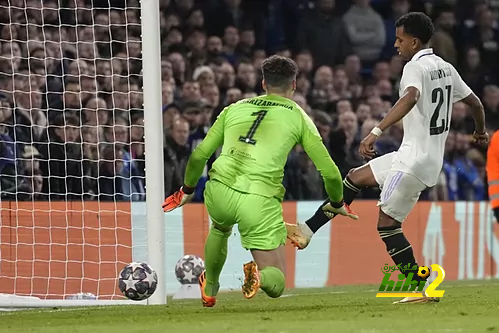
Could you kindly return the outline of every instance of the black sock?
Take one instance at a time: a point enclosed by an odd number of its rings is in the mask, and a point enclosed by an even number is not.
[[[410,267],[417,266],[416,260],[414,256],[413,250],[411,245],[406,238],[402,231],[401,226],[395,226],[391,227],[378,227],[378,231],[381,238],[384,243],[385,243],[387,252],[391,257],[396,266],[401,265],[400,267],[405,267],[409,264]],[[414,273],[412,280],[421,281],[427,280],[420,277],[413,271],[406,271],[402,272],[406,277],[410,273]]]
[[[324,213],[322,209],[323,206],[330,202],[328,198],[321,205],[313,216],[305,222],[308,226],[314,233],[327,223],[330,219]],[[344,197],[343,199],[346,204],[351,204],[356,196],[360,191],[361,189],[355,185],[347,176],[343,182],[343,193]]]

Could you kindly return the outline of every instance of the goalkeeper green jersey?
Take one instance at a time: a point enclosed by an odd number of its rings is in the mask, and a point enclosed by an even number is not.
[[[218,117],[205,138],[193,152],[187,165],[185,177],[185,186],[195,187],[203,171],[206,162],[219,146],[223,146],[221,153],[214,163],[209,173],[210,179],[218,181],[240,192],[256,194],[267,197],[275,197],[282,201],[285,193],[285,189],[282,183],[286,161],[289,153],[297,144],[301,144],[305,151],[321,174],[324,180],[327,193],[332,201],[340,201],[343,196],[343,191],[341,175],[324,145],[316,127],[308,115],[292,100],[276,95],[271,94],[248,99],[244,99],[225,108]]]

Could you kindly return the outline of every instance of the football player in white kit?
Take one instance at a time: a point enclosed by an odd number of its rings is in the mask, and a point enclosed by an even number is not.
[[[377,229],[388,253],[396,265],[417,265],[411,245],[404,235],[402,229],[402,224],[418,200],[422,191],[435,185],[442,169],[445,143],[449,129],[453,103],[463,100],[471,109],[475,124],[474,140],[480,144],[485,144],[488,140],[485,124],[485,117],[482,103],[462,79],[454,67],[435,54],[429,46],[434,29],[430,18],[421,12],[411,12],[399,18],[396,23],[396,39],[395,46],[403,59],[408,61],[404,68],[400,84],[399,99],[384,118],[360,144],[359,153],[371,161],[361,167],[350,170],[344,181],[344,200],[349,205],[361,189],[367,187],[379,187],[381,192],[378,204],[380,208]],[[305,248],[316,231],[335,216],[329,212],[330,204],[326,201],[305,224],[287,224],[288,237],[294,245],[300,249]],[[377,157],[373,146],[385,129],[403,119],[404,135],[403,140],[398,151]],[[395,303],[418,303],[438,301],[438,298],[422,297],[408,297]],[[412,280],[423,279],[415,275]]]

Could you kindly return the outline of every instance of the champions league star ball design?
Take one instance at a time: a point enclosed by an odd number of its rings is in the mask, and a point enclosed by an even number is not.
[[[175,272],[177,279],[182,285],[189,284],[198,284],[199,277],[205,269],[204,265],[204,261],[200,257],[193,255],[186,255],[177,262],[175,269]]]
[[[119,289],[124,295],[126,297],[131,300],[138,301],[144,300],[150,297],[156,290],[158,281],[157,274],[148,264],[144,263],[133,262],[124,267],[119,276]]]

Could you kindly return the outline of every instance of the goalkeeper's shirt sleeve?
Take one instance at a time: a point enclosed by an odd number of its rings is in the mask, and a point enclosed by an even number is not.
[[[223,143],[224,133],[224,121],[226,109],[222,111],[202,142],[197,146],[191,154],[188,161],[185,172],[184,183],[186,186],[194,188],[197,184],[202,174],[207,161]]]
[[[302,134],[301,143],[305,151],[312,161],[321,175],[324,181],[326,191],[332,202],[340,202],[343,198],[343,186],[341,174],[338,168],[330,156],[315,125],[307,115],[303,116]]]

